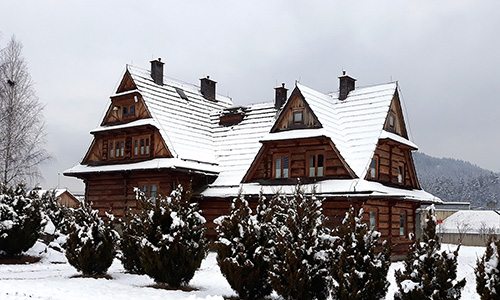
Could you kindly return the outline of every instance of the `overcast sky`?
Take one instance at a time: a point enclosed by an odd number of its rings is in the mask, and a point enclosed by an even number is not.
[[[338,90],[338,77],[344,69],[357,80],[357,86],[362,86],[399,81],[408,117],[406,121],[413,140],[425,154],[466,160],[492,171],[500,172],[499,150],[500,146],[500,1],[202,1],[20,1],[0,1],[0,47],[4,48],[13,34],[24,45],[23,49],[40,101],[44,104],[48,138],[47,148],[55,160],[42,167],[45,187],[65,186],[75,191],[84,191],[81,181],[57,175],[81,161],[92,139],[89,131],[98,126],[127,63],[148,69],[150,60],[160,57],[165,63],[165,75],[194,84],[207,75],[217,81],[217,93],[231,96],[236,105],[270,101],[274,96],[274,88],[283,82],[292,90],[296,80],[323,93]]]

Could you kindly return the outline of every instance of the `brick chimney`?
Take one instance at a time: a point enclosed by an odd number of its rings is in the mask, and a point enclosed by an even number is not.
[[[353,78],[347,75],[346,76],[346,71],[343,71],[343,75],[339,77],[338,77],[340,81],[339,84],[339,100],[344,100],[348,97],[349,92],[355,89],[355,83],[356,79]]]
[[[276,87],[275,90],[275,109],[280,109],[285,103],[287,99],[287,93],[288,89],[285,88],[285,82],[284,84],[283,82],[281,87]]]
[[[163,85],[163,67],[164,63],[162,61],[161,63],[161,58],[158,58],[158,60],[154,60],[150,61],[151,65],[151,76],[154,82],[159,85]]]
[[[205,77],[207,78],[201,78],[200,81],[200,86],[201,92],[205,99],[215,101],[216,89],[216,82],[212,80],[211,80],[209,76]]]

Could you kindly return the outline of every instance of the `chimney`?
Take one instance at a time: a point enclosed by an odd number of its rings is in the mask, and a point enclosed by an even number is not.
[[[158,58],[158,60],[154,60],[150,61],[151,65],[151,76],[154,82],[159,85],[163,85],[163,67],[164,63],[162,61],[161,63],[161,58]]]
[[[283,82],[281,87],[276,87],[275,90],[275,109],[280,109],[285,103],[287,99],[287,93],[288,89],[285,88],[285,82],[284,84]]]
[[[205,77],[207,78],[202,78],[200,79],[201,87],[200,85],[202,95],[203,95],[205,99],[215,101],[216,89],[216,82],[212,80],[211,80],[209,76]]]
[[[339,77],[338,77],[340,81],[339,88],[339,100],[344,100],[348,97],[349,92],[355,89],[355,83],[356,79],[353,78],[347,75],[346,76],[346,71],[343,71],[343,75]]]

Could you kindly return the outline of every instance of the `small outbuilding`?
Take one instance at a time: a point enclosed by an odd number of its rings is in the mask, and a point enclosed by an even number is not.
[[[500,212],[493,210],[460,210],[445,219],[438,225],[436,230],[442,238],[442,243],[447,243],[456,244],[461,243],[462,245],[473,246],[484,246],[489,236],[494,235],[500,238]]]

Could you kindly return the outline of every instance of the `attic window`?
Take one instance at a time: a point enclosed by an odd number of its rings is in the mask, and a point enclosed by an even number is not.
[[[293,114],[293,120],[294,124],[303,124],[303,112],[301,111],[295,111]]]
[[[123,109],[122,113],[123,117],[134,116],[135,116],[135,105],[130,105],[132,106],[124,106]]]
[[[185,90],[180,89],[182,88],[177,88],[177,86],[175,89],[178,94],[182,99],[187,100],[188,100],[188,98],[184,91]]]

